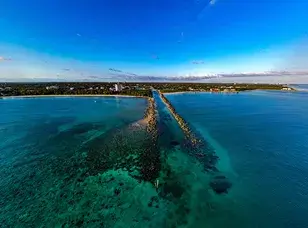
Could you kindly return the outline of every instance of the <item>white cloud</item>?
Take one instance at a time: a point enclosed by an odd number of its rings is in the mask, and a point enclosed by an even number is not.
[[[236,82],[243,83],[273,83],[292,84],[307,84],[308,82],[308,75],[303,76],[299,76],[293,75],[291,76],[264,76],[236,77],[225,77],[209,79],[209,82],[218,83],[232,83]]]
[[[0,56],[0,61],[10,61],[11,59],[12,58],[7,58]]]
[[[210,5],[214,5],[217,1],[218,0],[210,0],[210,4],[209,2]]]
[[[39,53],[19,47],[0,46],[1,59],[0,68],[0,81],[42,80],[65,80],[69,81],[84,80],[109,80],[121,77],[116,75],[110,75],[109,68],[114,68],[123,70],[123,72],[132,72],[137,75],[140,81],[144,75],[145,81],[148,76],[155,76],[163,78],[185,76],[196,76],[200,77],[208,75],[213,75],[221,73],[226,73],[261,72],[275,70],[308,70],[308,66],[307,62],[308,58],[308,43],[303,42],[292,45],[272,48],[261,52],[245,54],[246,55],[220,57],[219,59],[204,58],[203,64],[191,64],[192,59],[182,64],[173,64],[157,65],[150,63],[145,64],[135,63],[121,63],[83,62],[76,60],[51,56],[43,53]],[[307,83],[308,77],[304,76],[294,76],[272,77],[255,76],[253,77],[231,77],[212,80],[217,80],[235,82],[270,82]],[[15,61],[5,61],[5,56],[9,56]]]
[[[0,76],[1,80],[5,79],[11,81],[32,79],[38,80],[42,79],[55,80],[79,80],[86,77],[88,75],[94,75],[101,74],[108,71],[104,69],[107,67],[100,63],[87,63],[72,59],[51,56],[45,53],[40,53],[20,47],[3,45],[0,45],[0,53],[6,56],[11,56],[15,61],[5,61],[0,64]],[[5,60],[7,59],[1,56],[0,60]],[[70,69],[69,71],[62,69]]]

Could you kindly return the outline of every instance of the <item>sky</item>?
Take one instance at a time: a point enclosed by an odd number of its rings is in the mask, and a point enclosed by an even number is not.
[[[157,77],[162,80],[187,78],[189,76],[196,76],[203,80],[210,81],[308,83],[308,75],[276,76],[220,77],[203,77],[208,75],[276,71],[308,71],[308,0],[159,0],[77,0],[73,1],[53,0],[0,0],[0,81],[91,81],[147,80]]]

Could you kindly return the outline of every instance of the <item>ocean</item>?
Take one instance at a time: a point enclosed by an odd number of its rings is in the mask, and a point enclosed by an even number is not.
[[[308,147],[308,93],[296,92],[253,91],[234,94],[190,93],[165,95],[176,110],[186,121],[193,131],[203,142],[194,146],[185,136],[177,123],[156,92],[154,94],[157,110],[158,120],[156,137],[151,136],[140,123],[147,105],[147,100],[139,98],[89,97],[24,98],[0,99],[0,227],[194,227],[211,228],[230,227],[308,227],[308,221],[305,216],[308,209],[308,158],[306,154]]]
[[[220,170],[232,178],[232,187],[226,196],[231,202],[230,209],[234,215],[233,219],[225,221],[229,228],[234,220],[239,220],[237,227],[308,227],[308,220],[306,216],[308,209],[308,104],[308,93],[296,92],[254,91],[235,94],[214,94],[210,93],[188,94],[178,94],[166,95],[180,115],[207,140],[211,143],[220,159],[217,165]],[[218,210],[227,209],[222,207]],[[242,219],[243,225],[239,224]]]
[[[295,84],[290,86],[292,86],[292,87],[300,91],[304,91],[307,92],[308,90],[308,84]]]
[[[114,195],[117,191],[115,186],[125,183],[119,179],[125,178],[126,172],[117,179],[117,183],[112,183],[114,170],[125,169],[130,169],[129,165],[134,164],[134,153],[138,153],[137,143],[142,139],[142,143],[146,142],[142,132],[135,132],[127,127],[143,118],[144,111],[147,106],[147,100],[136,98],[87,97],[57,97],[53,98],[26,98],[0,99],[0,209],[0,227],[70,227],[74,226],[101,227],[115,216],[112,210],[117,206],[112,200],[109,204],[110,195]],[[102,219],[102,209],[106,213]]]

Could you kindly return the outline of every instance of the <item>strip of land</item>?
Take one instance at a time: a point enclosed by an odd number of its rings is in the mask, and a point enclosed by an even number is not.
[[[40,98],[49,97],[123,97],[140,98],[147,98],[146,96],[142,96],[126,95],[112,95],[96,94],[98,95],[90,94],[86,94],[82,95],[30,95],[12,96],[6,96],[2,98],[33,98],[42,97]]]
[[[222,83],[147,83],[143,82],[129,83],[125,82],[121,83],[91,82],[58,82],[54,83],[0,83],[0,97],[11,97],[20,96],[24,97],[43,96],[119,96],[146,97],[152,97],[152,90],[155,89],[160,91],[163,93],[177,93],[190,92],[194,93],[199,92],[214,92],[237,93],[242,91],[261,90],[273,90],[294,91],[295,89],[288,86],[289,85],[275,84],[252,84]]]

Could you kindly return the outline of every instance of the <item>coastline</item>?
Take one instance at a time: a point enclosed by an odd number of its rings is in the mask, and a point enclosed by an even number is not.
[[[191,93],[196,93],[198,92],[185,91],[183,92],[162,92],[162,94],[178,94]]]
[[[288,90],[283,90],[265,89],[261,89],[247,90],[243,91],[227,92],[222,91],[218,92],[204,91],[190,91],[172,92],[160,92],[163,94],[167,94],[165,95],[172,94],[190,94],[205,93],[222,94],[220,93],[227,94],[235,94],[243,92],[263,91],[273,91],[290,92],[302,92],[306,90],[300,90],[293,88],[291,89],[293,90],[286,91]],[[305,91],[308,92],[308,90]]]
[[[142,98],[147,99],[147,97],[143,96],[124,95],[105,95],[101,94],[93,95],[95,94],[91,94],[87,95],[30,95],[12,96],[6,96],[0,97],[0,99],[20,98],[36,98],[53,97],[121,97],[138,98]]]
[[[216,93],[214,94],[219,93],[232,94],[236,94],[240,92],[219,92],[203,91],[194,91],[196,92],[190,91],[185,91],[183,92],[160,92],[163,94],[167,94],[165,95],[172,94],[170,95],[175,94],[191,94],[206,93]]]

